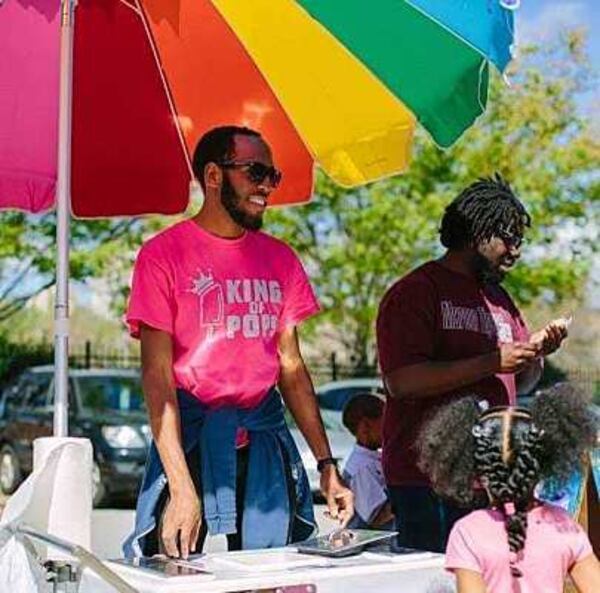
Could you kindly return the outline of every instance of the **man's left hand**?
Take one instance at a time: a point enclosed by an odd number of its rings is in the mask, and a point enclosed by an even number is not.
[[[337,468],[333,465],[328,465],[322,470],[320,481],[321,491],[326,500],[328,511],[330,517],[339,521],[341,527],[345,527],[348,523],[354,514],[354,496],[351,490],[344,485],[339,475]]]
[[[566,325],[558,320],[553,320],[540,330],[530,336],[530,343],[536,344],[539,347],[541,356],[546,356],[553,353],[560,348],[563,340],[567,337],[568,333]]]

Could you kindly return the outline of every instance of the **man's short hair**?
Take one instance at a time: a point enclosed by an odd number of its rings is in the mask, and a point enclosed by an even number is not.
[[[376,419],[380,418],[383,414],[384,406],[384,402],[383,397],[375,393],[364,392],[355,395],[345,404],[342,415],[342,421],[345,427],[355,436],[358,428],[359,423],[363,418]]]
[[[440,233],[441,244],[450,249],[463,249],[491,239],[497,232],[502,230],[516,236],[522,236],[526,227],[530,227],[531,219],[524,206],[515,195],[510,184],[498,172],[492,177],[482,178],[466,188],[447,206],[441,222]]]
[[[192,169],[203,190],[205,190],[204,177],[204,171],[207,164],[211,162],[218,163],[225,161],[233,157],[235,136],[242,135],[253,137],[262,138],[261,134],[247,127],[237,126],[220,126],[212,129],[205,133],[198,142],[195,149],[192,162]]]

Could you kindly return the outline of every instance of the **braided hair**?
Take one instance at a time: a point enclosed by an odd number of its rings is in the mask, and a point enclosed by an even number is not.
[[[517,236],[522,236],[525,228],[530,226],[531,219],[523,204],[517,198],[508,182],[497,172],[493,177],[481,178],[463,190],[446,208],[442,220],[440,230],[440,239],[442,244],[449,249],[462,249],[490,240],[500,229]]]
[[[538,482],[551,477],[564,481],[580,465],[584,452],[594,446],[600,426],[583,394],[570,384],[563,383],[538,393],[530,410],[511,407],[501,407],[488,410],[482,414],[475,398],[465,398],[440,409],[424,427],[418,441],[420,468],[431,477],[433,489],[441,496],[452,499],[464,506],[474,506],[478,491],[477,484],[486,489],[489,505],[502,513],[511,554],[511,569],[514,576],[521,576],[515,565],[526,540],[527,526],[527,513],[534,501],[533,491]]]
[[[511,569],[514,576],[521,576],[514,565],[518,554],[524,547],[527,528],[527,514],[532,498],[533,490],[540,479],[540,454],[542,450],[542,433],[532,421],[529,411],[516,408],[497,408],[483,414],[472,430],[475,443],[474,461],[476,474],[488,493],[492,506],[498,509],[503,515],[511,556]]]

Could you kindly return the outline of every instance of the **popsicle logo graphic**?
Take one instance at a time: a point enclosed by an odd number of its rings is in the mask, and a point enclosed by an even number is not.
[[[215,279],[211,270],[197,272],[197,276],[193,278],[191,292],[199,298],[199,310],[200,326],[205,329],[207,337],[215,337],[219,329],[224,327],[224,334],[227,339],[235,339],[239,337],[246,339],[269,338],[276,334],[278,319],[277,312],[282,305],[283,297],[281,285],[277,280],[246,278],[226,279],[222,281]]]
[[[223,290],[220,284],[215,280],[210,270],[206,273],[200,272],[198,276],[192,280],[193,288],[190,290],[199,297],[199,308],[200,326],[206,330],[207,337],[211,338],[215,336],[217,328],[223,325],[224,321],[224,305]]]

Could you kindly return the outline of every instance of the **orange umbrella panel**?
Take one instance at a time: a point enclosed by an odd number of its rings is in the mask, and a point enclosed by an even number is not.
[[[248,126],[261,132],[273,150],[274,160],[283,173],[282,185],[272,194],[271,204],[284,204],[305,202],[310,199],[313,183],[313,160],[291,121],[254,62],[211,2],[199,0],[143,0],[142,4],[162,63],[189,154],[193,153],[194,147],[201,135],[214,126],[229,124]]]

